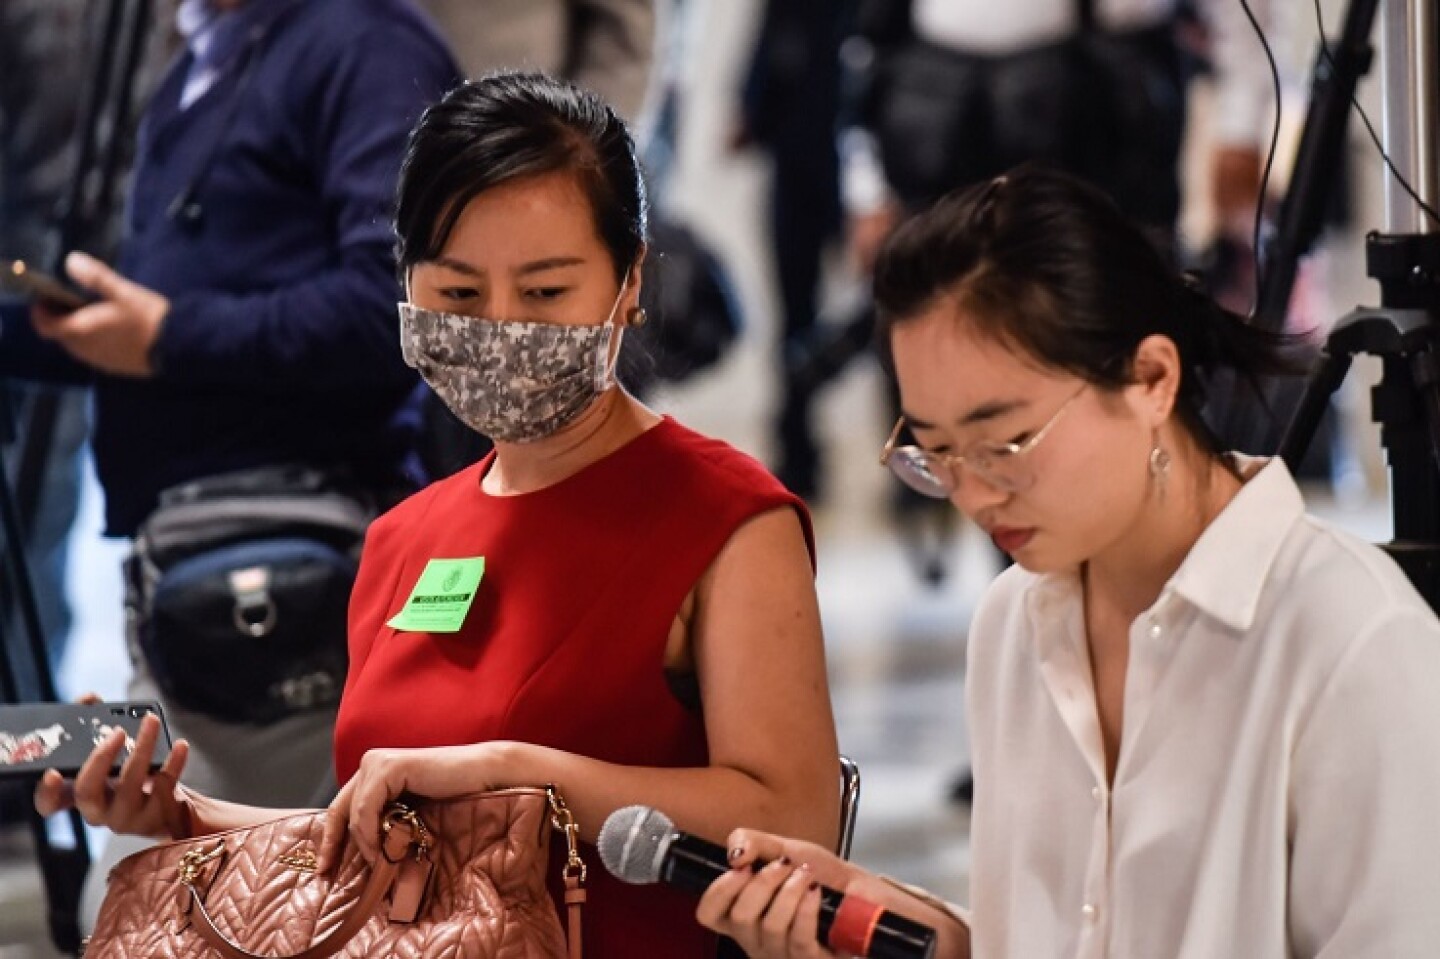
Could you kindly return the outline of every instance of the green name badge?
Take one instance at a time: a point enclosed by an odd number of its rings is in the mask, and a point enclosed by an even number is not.
[[[386,624],[396,629],[413,632],[456,633],[463,624],[485,570],[485,557],[468,558],[429,560],[404,607]]]

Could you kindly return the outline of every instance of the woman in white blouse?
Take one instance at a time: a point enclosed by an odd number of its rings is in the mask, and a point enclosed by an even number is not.
[[[1304,514],[1301,495],[1283,463],[1224,454],[1199,414],[1209,374],[1227,367],[1244,377],[1280,367],[1279,343],[1221,311],[1173,272],[1103,196],[1073,180],[1032,168],[946,198],[898,232],[877,264],[876,294],[905,412],[883,454],[896,474],[920,491],[948,498],[1017,561],[989,589],[969,633],[967,692],[976,785],[970,910],[960,910],[840,860],[820,847],[745,830],[731,836],[732,869],[702,899],[698,917],[764,959],[834,956],[817,941],[818,882],[919,920],[939,931],[938,957],[1184,957],[1367,957],[1405,959],[1440,955],[1440,621],[1384,552]]]

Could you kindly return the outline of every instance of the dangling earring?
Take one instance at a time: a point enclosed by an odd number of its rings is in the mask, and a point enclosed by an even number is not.
[[[1171,455],[1160,445],[1157,433],[1148,461],[1149,472],[1154,482],[1158,497],[1163,501],[1171,464]]]
[[[642,326],[648,321],[648,315],[645,309],[639,306],[636,306],[629,309],[626,314],[626,322],[628,326],[637,327]]]

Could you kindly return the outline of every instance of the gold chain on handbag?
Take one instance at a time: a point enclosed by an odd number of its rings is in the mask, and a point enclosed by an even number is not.
[[[582,907],[587,897],[584,886],[586,878],[586,866],[579,854],[579,827],[555,784],[547,784],[545,788],[551,811],[552,826],[564,834],[567,845],[567,857],[563,872],[565,888],[564,900],[566,904],[568,952],[570,959],[582,959]]]
[[[582,885],[586,879],[586,866],[579,854],[578,825],[555,784],[547,784],[546,791],[552,813],[552,826],[564,834],[567,845],[567,859],[564,869],[564,878],[577,878]]]

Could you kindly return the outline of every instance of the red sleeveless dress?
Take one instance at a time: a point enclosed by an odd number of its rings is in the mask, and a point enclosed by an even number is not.
[[[353,776],[365,751],[377,747],[425,747],[503,739],[530,742],[619,764],[668,767],[704,766],[708,755],[702,715],[681,705],[667,683],[662,664],[669,631],[682,602],[737,527],[758,514],[785,505],[797,510],[813,555],[812,533],[804,506],[752,458],[666,419],[622,448],[552,487],[518,496],[493,497],[479,485],[491,458],[419,492],[374,523],[369,534],[349,613],[350,668],[335,731],[335,767],[341,784]],[[584,949],[588,959],[698,959],[715,955],[715,940],[694,921],[695,898],[659,885],[630,887],[609,876],[593,847],[587,847],[589,898],[585,911]],[[402,609],[429,558],[486,557],[485,574],[459,633],[403,633],[384,624]],[[559,868],[564,842],[552,842],[552,891],[559,907]]]

